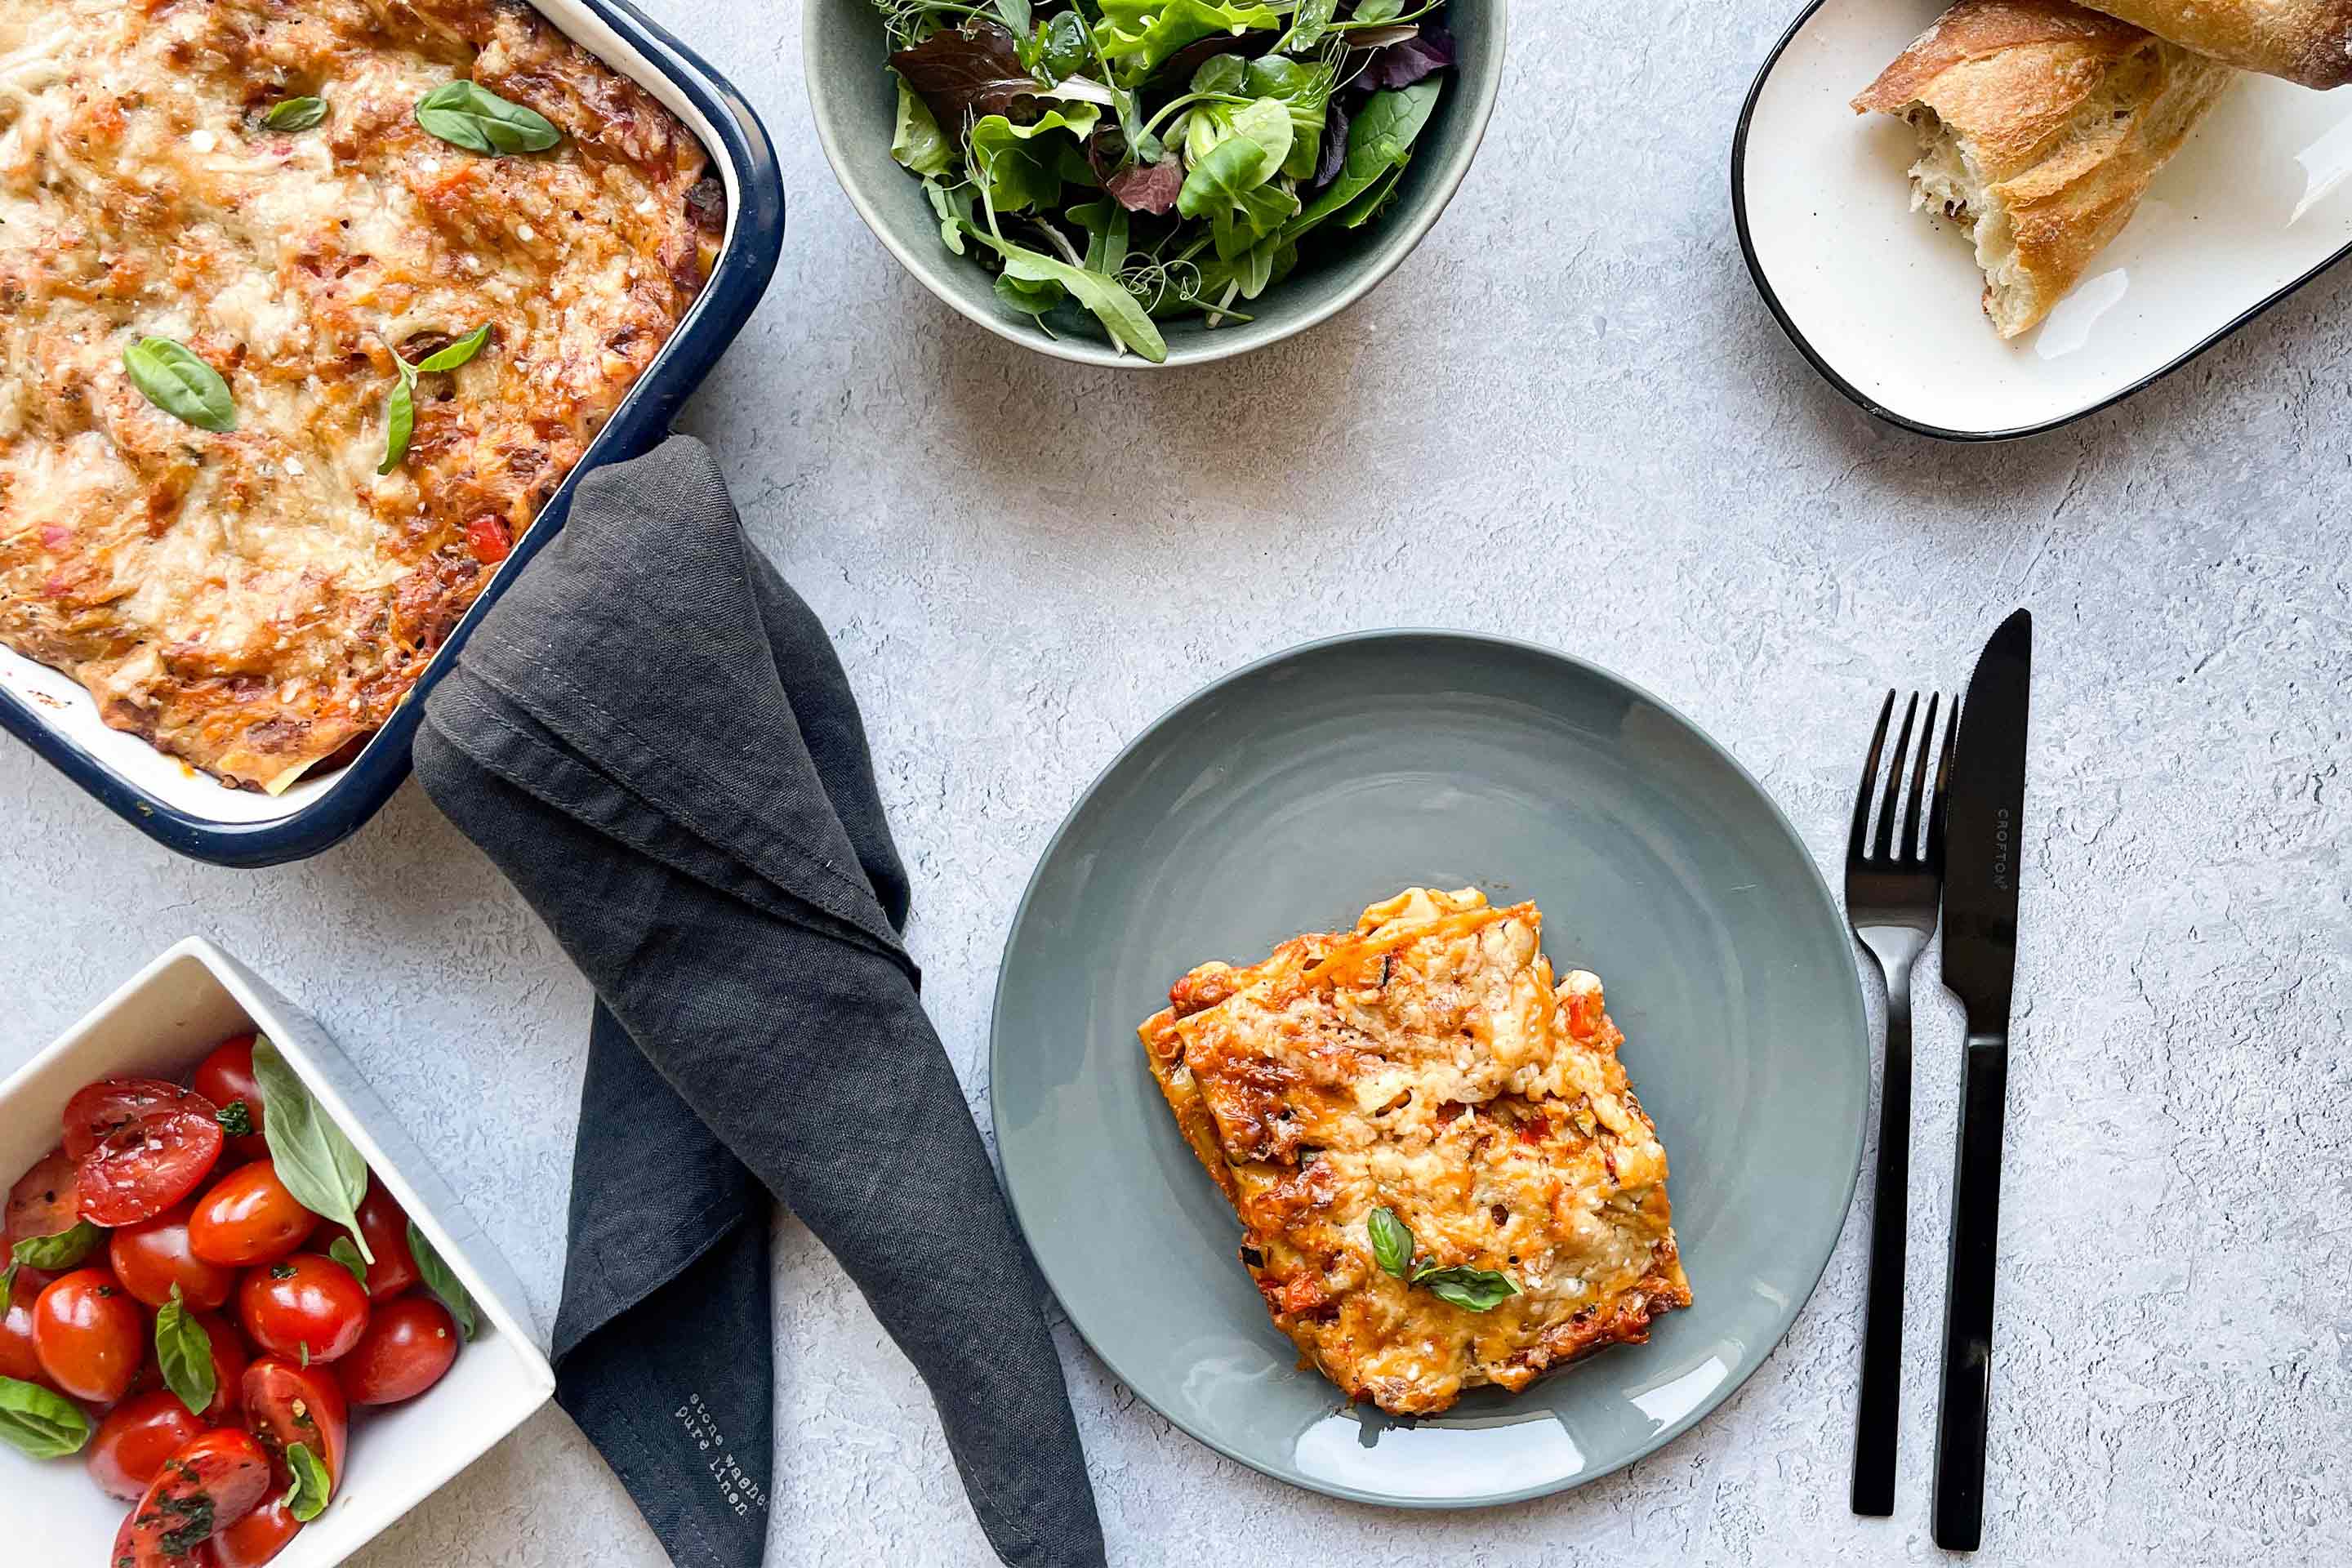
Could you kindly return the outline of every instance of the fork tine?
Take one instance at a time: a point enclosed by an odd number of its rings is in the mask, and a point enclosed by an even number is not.
[[[1900,853],[1906,860],[1917,858],[1923,852],[1919,833],[1925,782],[1928,773],[1930,752],[1934,749],[1940,693],[1932,693],[1920,731],[1920,742],[1913,760],[1913,774],[1906,805]]]
[[[1874,847],[1875,858],[1884,861],[1890,857],[1898,792],[1905,769],[1904,765],[1918,707],[1916,691],[1910,696],[1899,733],[1886,772],[1878,828]]]
[[[1957,696],[1948,710],[1947,724],[1940,748],[1928,816],[1927,855],[1930,869],[1940,877],[1945,866],[1945,836],[1948,786],[1960,707]]]
[[[1871,804],[1879,769],[1881,752],[1886,735],[1895,693],[1891,688],[1885,697],[1870,745],[1861,779],[1850,834],[1847,859],[1850,866],[1864,859]]]

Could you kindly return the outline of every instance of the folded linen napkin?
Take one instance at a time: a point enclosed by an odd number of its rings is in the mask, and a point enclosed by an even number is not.
[[[431,798],[513,880],[597,992],[571,1203],[571,1247],[553,1348],[560,1401],[607,1457],[679,1568],[755,1568],[764,1544],[772,1449],[768,1194],[783,1203],[832,1250],[927,1383],[973,1510],[998,1556],[1023,1568],[1101,1565],[1106,1552],[1035,1272],[1014,1230],[959,1084],[918,998],[919,972],[900,942],[909,891],[877,795],[860,716],[823,626],[747,540],[709,451],[677,437],[648,457],[597,471],[581,485],[570,521],[480,624],[427,703],[415,767]]]

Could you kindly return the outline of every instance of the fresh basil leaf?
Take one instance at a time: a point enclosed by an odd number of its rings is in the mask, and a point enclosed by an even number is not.
[[[0,1376],[0,1438],[36,1460],[61,1458],[79,1452],[88,1442],[92,1431],[88,1415],[62,1396],[32,1383]]]
[[[365,1196],[368,1174],[363,1157],[320,1107],[271,1041],[257,1035],[253,1050],[253,1070],[262,1090],[264,1134],[279,1180],[300,1205],[353,1233],[361,1257],[371,1266],[375,1260],[358,1227],[356,1209]]]
[[[292,1479],[283,1500],[295,1520],[306,1523],[317,1518],[326,1509],[332,1491],[332,1480],[321,1459],[305,1443],[296,1442],[286,1446],[285,1459]]]
[[[250,1106],[240,1097],[215,1110],[215,1121],[226,1134],[232,1137],[250,1136],[254,1131]]]
[[[1303,55],[1310,54],[1316,49],[1331,23],[1337,9],[1338,0],[1301,0],[1289,31],[1276,46],[1278,52]]]
[[[12,1266],[19,1264],[55,1273],[79,1266],[94,1251],[102,1238],[102,1232],[92,1223],[83,1219],[64,1232],[45,1237],[28,1237],[16,1243],[11,1253]]]
[[[453,371],[476,358],[489,340],[492,327],[487,322],[462,338],[442,348],[415,363],[412,369],[420,373],[438,373]]]
[[[928,177],[944,174],[951,163],[951,147],[929,108],[901,78],[898,82],[898,109],[890,151],[895,161],[910,171]]]
[[[404,374],[387,398],[385,406],[386,437],[385,455],[377,470],[380,475],[388,475],[401,464],[407,451],[413,433],[415,412],[414,392],[411,381]],[[274,1113],[265,1100],[265,1123],[274,1134]]]
[[[1383,1205],[1374,1207],[1367,1218],[1367,1227],[1375,1261],[1382,1270],[1400,1279],[1406,1279],[1415,1245],[1412,1233],[1392,1210]]]
[[[216,1371],[209,1333],[184,1305],[179,1287],[174,1285],[169,1300],[157,1310],[153,1336],[157,1363],[166,1388],[180,1399],[191,1415],[200,1416],[211,1406],[217,1394]]]
[[[4,1318],[14,1306],[14,1286],[21,1266],[12,1259],[5,1269],[0,1269],[0,1318]]]
[[[167,338],[145,337],[129,345],[122,355],[126,370],[134,385],[152,404],[188,424],[216,433],[227,433],[236,428],[236,410],[229,387],[215,370],[184,345]]]
[[[1092,104],[1074,103],[1048,110],[1029,125],[1016,125],[1002,115],[988,115],[972,125],[967,136],[972,174],[996,212],[1047,211],[1060,205],[1066,172],[1064,152],[1071,143],[1049,133],[1063,130],[1076,137],[1080,147],[1095,129],[1099,111]]]
[[[262,124],[273,130],[297,132],[313,128],[323,122],[328,111],[325,100],[314,95],[284,99],[275,103],[262,117]]]
[[[1027,281],[1058,281],[1097,320],[1115,342],[1156,363],[1166,361],[1165,340],[1134,295],[1118,279],[1078,268],[1003,240],[982,228],[966,225],[966,232],[998,253],[1006,272]]]
[[[368,1267],[349,1237],[338,1237],[328,1247],[328,1256],[331,1259],[344,1266],[364,1288],[367,1282]]]
[[[412,1218],[406,1237],[422,1281],[450,1312],[465,1341],[471,1342],[478,1332],[478,1310],[469,1293]]]
[[[418,100],[414,111],[420,126],[437,138],[473,152],[488,154],[530,153],[552,148],[562,139],[561,131],[534,110],[501,98],[468,79],[461,79],[443,84]]]
[[[1474,1312],[1486,1312],[1520,1291],[1507,1275],[1496,1271],[1456,1266],[1439,1268],[1426,1268],[1414,1272],[1412,1282],[1427,1286],[1433,1294],[1454,1305]]]

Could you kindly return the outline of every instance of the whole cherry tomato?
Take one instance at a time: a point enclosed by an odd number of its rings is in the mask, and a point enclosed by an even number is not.
[[[34,1165],[12,1187],[6,1204],[5,1234],[0,1234],[0,1252],[21,1240],[60,1234],[74,1227],[80,1216],[77,1161],[60,1146]],[[0,1258],[0,1267],[5,1267],[5,1258]]]
[[[205,1542],[255,1510],[268,1494],[271,1481],[267,1456],[250,1434],[226,1428],[203,1433],[163,1461],[159,1472],[122,1525],[108,1559],[109,1568],[194,1568],[213,1560]]]
[[[371,1299],[377,1301],[397,1295],[418,1282],[420,1276],[408,1242],[408,1216],[382,1184],[372,1175],[363,1199],[357,1211],[360,1231],[375,1260],[367,1267],[366,1287]],[[350,1235],[348,1227],[332,1226],[336,1234]]]
[[[101,1226],[123,1226],[157,1215],[189,1194],[215,1166],[225,1141],[212,1104],[201,1096],[158,1079],[105,1079],[83,1089],[68,1102],[64,1120],[64,1150],[79,1162],[79,1184],[81,1216]]]
[[[296,1251],[320,1223],[318,1215],[301,1205],[279,1180],[273,1163],[266,1160],[238,1168],[223,1177],[194,1204],[190,1220],[190,1247],[196,1258],[238,1268],[275,1262]]]
[[[241,1415],[243,1381],[252,1354],[240,1330],[225,1316],[208,1311],[192,1314],[195,1321],[204,1328],[211,1345],[215,1380],[215,1398],[203,1414],[207,1422],[215,1425],[234,1424]]]
[[[206,1429],[205,1421],[189,1412],[184,1403],[169,1391],[160,1390],[125,1399],[102,1420],[88,1449],[87,1466],[100,1490],[126,1500],[138,1500],[154,1479],[165,1460]]]
[[[215,1537],[212,1545],[218,1568],[260,1568],[276,1557],[302,1528],[282,1497],[271,1499]]]
[[[195,1257],[190,1239],[191,1205],[182,1204],[149,1219],[112,1230],[109,1237],[109,1258],[117,1279],[136,1299],[152,1309],[165,1305],[176,1285],[189,1308],[211,1311],[225,1305],[236,1283],[236,1269]]]
[[[0,1317],[0,1375],[54,1388],[53,1381],[40,1365],[33,1334],[34,1305],[50,1278],[28,1268],[19,1268]]]
[[[236,1103],[244,1104],[244,1119],[252,1130],[248,1134],[231,1134],[228,1139],[228,1158],[241,1163],[268,1157],[261,1090],[252,1065],[256,1036],[248,1033],[233,1037],[218,1045],[192,1075],[191,1087],[234,1121]]]
[[[348,1402],[334,1374],[322,1366],[305,1367],[291,1360],[267,1354],[254,1361],[246,1373],[243,1394],[246,1426],[270,1458],[273,1477],[279,1485],[290,1484],[292,1478],[284,1455],[291,1444],[301,1443],[324,1465],[331,1483],[341,1481],[348,1431]]]
[[[106,1269],[87,1267],[61,1276],[45,1288],[34,1304],[33,1337],[39,1362],[58,1388],[68,1395],[100,1404],[111,1404],[127,1393],[146,1352],[145,1314]]]
[[[413,1398],[436,1384],[454,1363],[461,1342],[453,1317],[436,1299],[414,1294],[375,1305],[368,1326],[355,1348],[336,1364],[335,1371],[352,1402],[366,1405],[388,1405]]]
[[[319,1363],[332,1361],[347,1353],[364,1333],[371,1306],[364,1288],[344,1266],[319,1254],[299,1253],[273,1264],[248,1271],[238,1289],[238,1313],[248,1337],[262,1352]]]

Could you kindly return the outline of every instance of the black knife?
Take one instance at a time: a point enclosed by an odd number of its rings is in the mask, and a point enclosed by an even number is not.
[[[2032,616],[2020,608],[1990,637],[1971,678],[1962,712],[1948,805],[1941,954],[1943,983],[1966,1006],[1967,1038],[1958,1142],[1933,1504],[1933,1540],[1946,1551],[1973,1551],[1980,1544],[1991,1372],[1996,1246],[2009,1032],[2016,945],[2032,647]]]

